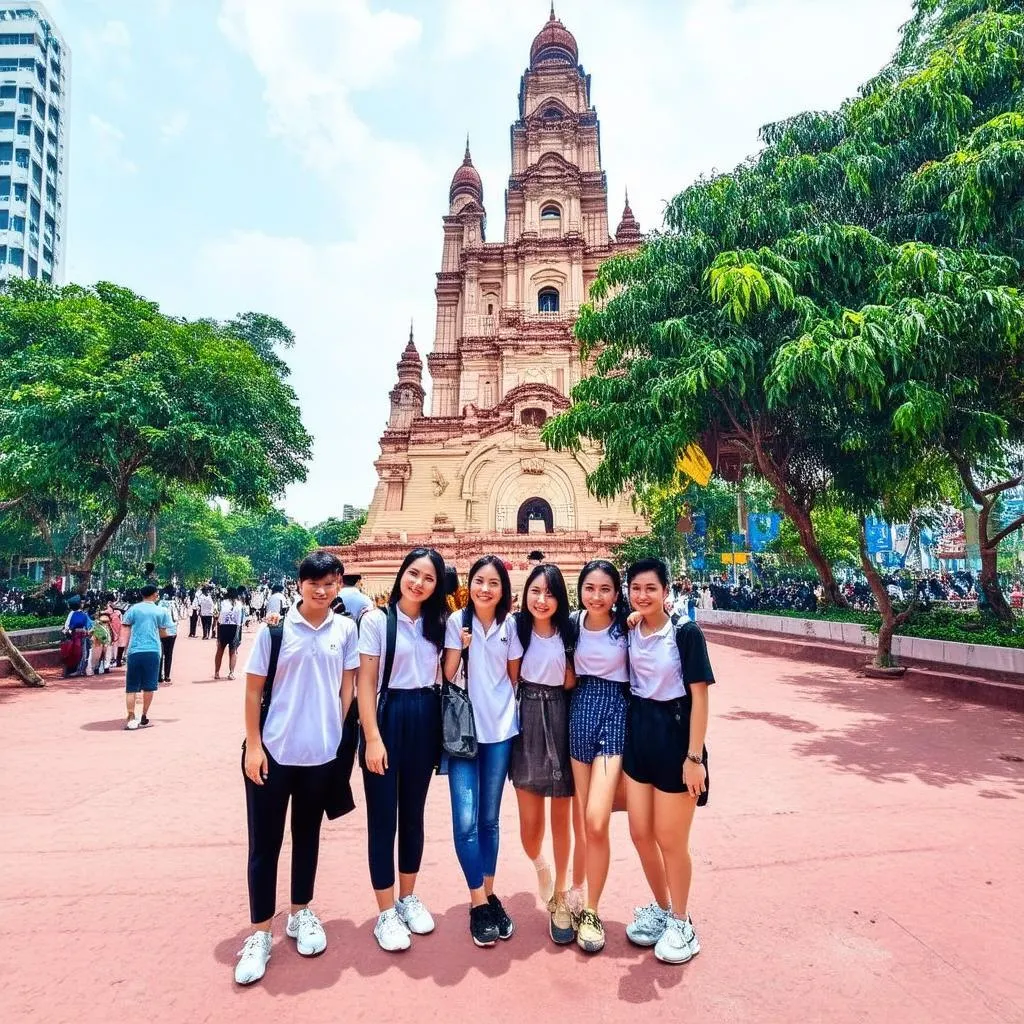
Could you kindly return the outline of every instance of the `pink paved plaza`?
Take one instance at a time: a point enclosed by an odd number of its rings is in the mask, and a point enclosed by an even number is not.
[[[361,779],[354,779],[359,806],[353,815],[325,826],[315,907],[325,923],[330,948],[317,960],[300,959],[277,917],[273,955],[264,982],[242,991],[231,980],[235,956],[247,931],[244,801],[240,769],[242,680],[212,682],[213,644],[181,637],[176,648],[174,683],[159,690],[149,731],[123,732],[123,674],[51,683],[45,691],[0,688],[0,879],[0,1019],[6,1022],[279,1021],[510,1021],[891,1022],[931,1024],[1024,1021],[1024,716],[857,678],[850,673],[717,647],[710,740],[714,791],[694,828],[695,885],[691,908],[704,951],[684,968],[662,965],[623,937],[633,906],[650,900],[621,813],[613,819],[613,863],[603,908],[610,941],[599,957],[552,946],[533,887],[534,871],[519,846],[514,796],[506,793],[498,888],[519,927],[513,940],[488,951],[472,947],[467,929],[467,899],[452,846],[446,782],[435,780],[428,806],[428,842],[419,891],[438,919],[437,931],[400,956],[381,953],[371,937],[374,905],[366,864]],[[287,898],[287,840],[279,881],[280,907]]]

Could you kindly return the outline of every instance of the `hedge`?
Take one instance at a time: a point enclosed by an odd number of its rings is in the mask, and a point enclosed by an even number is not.
[[[0,615],[0,626],[6,631],[12,631],[63,625],[67,615],[44,617],[38,617],[30,615]]]

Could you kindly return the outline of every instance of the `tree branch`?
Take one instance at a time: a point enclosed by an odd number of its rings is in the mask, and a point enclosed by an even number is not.
[[[1024,514],[1012,522],[997,534],[988,540],[986,546],[991,547],[995,547],[1001,543],[1001,541],[1024,526]]]

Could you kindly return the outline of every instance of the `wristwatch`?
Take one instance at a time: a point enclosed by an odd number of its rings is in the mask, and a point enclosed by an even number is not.
[[[686,759],[698,765],[702,765],[702,757],[700,753],[695,753],[691,751],[686,753]]]

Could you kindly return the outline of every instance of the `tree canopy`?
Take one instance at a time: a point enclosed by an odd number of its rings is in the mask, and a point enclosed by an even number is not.
[[[547,424],[545,438],[556,447],[572,447],[586,437],[602,442],[605,456],[588,482],[603,497],[631,484],[640,489],[672,479],[678,454],[690,444],[724,439],[771,485],[833,601],[840,598],[815,530],[814,512],[839,478],[877,453],[908,451],[915,457],[949,459],[975,498],[999,497],[996,488],[1016,482],[1024,429],[1021,268],[1024,202],[1024,7],[1020,0],[918,0],[893,61],[836,112],[810,112],[762,129],[762,151],[730,173],[696,182],[668,204],[665,233],[653,237],[636,253],[617,256],[603,264],[575,328],[584,356],[594,356],[593,373],[573,389],[574,406]],[[892,475],[880,471],[844,491],[856,508],[891,497]],[[983,583],[991,604],[1004,604],[995,575],[995,550],[988,563],[983,539]]]
[[[154,303],[112,283],[58,288],[33,282],[11,282],[0,296],[0,500],[34,523],[51,554],[86,585],[97,559],[129,513],[143,520],[154,518],[176,488],[187,488],[197,495],[226,498],[239,508],[262,509],[291,482],[304,479],[312,442],[301,422],[295,393],[267,355],[274,340],[289,344],[287,328],[251,313],[228,326],[170,318]],[[265,352],[242,334],[246,323],[268,348]]]

